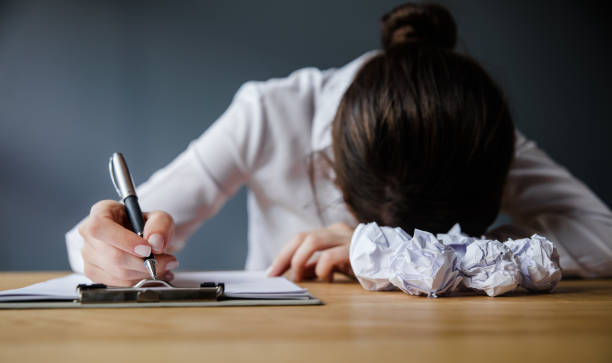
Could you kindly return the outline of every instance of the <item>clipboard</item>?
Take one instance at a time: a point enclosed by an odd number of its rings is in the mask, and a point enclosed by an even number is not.
[[[49,300],[0,302],[0,309],[47,309],[70,308],[84,309],[91,308],[142,308],[165,307],[210,307],[233,306],[280,306],[303,305],[324,305],[321,300],[310,294],[304,295],[304,298],[296,299],[268,299],[230,298],[224,295],[225,287],[224,283],[212,282],[202,282],[199,287],[176,287],[165,281],[159,280],[143,279],[132,287],[112,287],[101,284],[81,284],[77,286],[78,299],[68,300]]]

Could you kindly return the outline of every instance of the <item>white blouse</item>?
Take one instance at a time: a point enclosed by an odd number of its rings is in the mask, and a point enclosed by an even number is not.
[[[137,191],[143,210],[164,210],[173,217],[176,225],[176,235],[169,248],[175,251],[181,248],[189,236],[207,219],[214,215],[244,183],[248,188],[248,234],[249,248],[245,269],[262,270],[267,268],[285,243],[299,232],[320,228],[336,222],[358,224],[344,205],[341,193],[333,183],[334,175],[328,161],[332,159],[331,146],[331,124],[341,98],[360,66],[377,52],[373,51],[363,55],[341,68],[322,71],[314,68],[301,69],[284,78],[243,84],[227,111],[205,132],[172,162],[152,175]],[[501,211],[512,218],[513,222],[488,233],[499,238],[528,236],[536,232],[556,242],[559,249],[564,275],[577,275],[585,277],[612,276],[612,215],[609,209],[582,183],[553,161],[531,141],[527,140],[517,131],[516,151],[503,196]],[[81,252],[83,241],[75,226],[66,235],[69,259],[72,269],[77,272],[83,272]]]

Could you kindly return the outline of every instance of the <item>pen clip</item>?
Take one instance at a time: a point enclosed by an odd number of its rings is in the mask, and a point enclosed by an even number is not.
[[[137,196],[133,184],[133,182],[126,163],[121,153],[114,153],[111,157],[109,161],[109,171],[112,182],[115,189],[122,200],[130,196]]]
[[[109,171],[112,182],[115,189],[118,195],[123,199],[121,192],[119,188],[115,179],[115,176],[113,164],[113,157],[111,156],[109,160]]]

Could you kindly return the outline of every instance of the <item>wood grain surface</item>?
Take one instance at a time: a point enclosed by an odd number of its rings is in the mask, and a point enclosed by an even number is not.
[[[530,294],[523,292],[501,297],[471,296],[432,299],[410,296],[400,292],[367,292],[352,280],[333,283],[311,282],[301,284],[325,302],[323,306],[115,309],[63,310],[0,310],[0,362],[170,362],[191,361],[224,362],[240,361],[259,362],[574,362],[612,362],[612,280],[563,280],[555,293],[549,294]],[[67,274],[59,272],[1,272],[0,290],[15,288]]]

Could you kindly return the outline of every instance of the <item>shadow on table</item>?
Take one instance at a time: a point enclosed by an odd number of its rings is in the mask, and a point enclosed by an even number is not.
[[[552,292],[548,291],[539,292],[535,291],[530,291],[524,288],[519,288],[516,290],[497,297],[495,298],[507,297],[520,297],[544,295],[559,295],[590,294],[608,291],[609,293],[612,289],[610,285],[606,285],[596,282],[612,282],[612,280],[601,279],[597,280],[571,279],[564,279]],[[454,297],[471,296],[477,296],[481,295],[486,296],[485,292],[461,291],[453,295]]]

